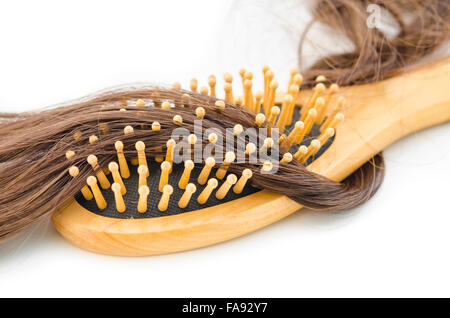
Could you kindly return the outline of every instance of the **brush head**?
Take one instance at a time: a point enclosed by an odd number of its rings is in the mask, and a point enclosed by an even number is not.
[[[78,203],[86,209],[99,215],[116,218],[150,218],[189,212],[213,206],[250,195],[260,190],[252,186],[251,182],[254,172],[246,167],[237,174],[228,171],[229,166],[235,164],[236,156],[235,150],[226,152],[220,162],[213,157],[208,157],[202,162],[194,163],[193,158],[178,162],[173,162],[173,153],[178,142],[168,137],[164,150],[168,152],[165,156],[151,156],[153,148],[146,147],[144,141],[137,141],[132,149],[128,149],[121,140],[114,141],[114,148],[117,152],[119,163],[111,162],[107,165],[112,174],[100,178],[104,184],[106,178],[112,185],[111,189],[100,190],[104,200],[109,204],[102,210],[97,205],[97,200],[88,200],[79,192],[75,197]],[[344,117],[339,111],[344,103],[344,99],[339,97],[332,110],[328,109],[332,95],[339,90],[338,84],[331,84],[328,89],[321,79],[314,87],[312,97],[300,112],[295,106],[299,88],[303,78],[295,68],[291,68],[287,94],[277,99],[278,82],[274,78],[274,73],[267,66],[263,70],[265,84],[264,91],[253,92],[253,74],[245,69],[240,70],[241,83],[245,96],[233,96],[233,78],[231,74],[224,74],[224,88],[226,101],[218,99],[213,102],[218,112],[227,111],[227,103],[234,103],[255,112],[254,125],[263,129],[268,125],[272,127],[258,145],[248,141],[245,146],[245,157],[258,156],[262,150],[271,152],[274,145],[280,145],[280,164],[290,164],[293,160],[308,165],[325,151],[333,141],[336,126]],[[216,77],[210,76],[206,86],[201,86],[198,93],[198,80],[192,79],[190,83],[191,93],[183,93],[181,106],[168,100],[147,107],[147,102],[141,99],[122,101],[121,106],[133,105],[146,111],[151,111],[152,106],[167,110],[186,105],[190,107],[197,94],[204,95],[211,94],[215,98]],[[123,128],[124,136],[140,133],[144,130],[150,130],[157,133],[161,132],[162,124],[155,120],[151,125],[128,125]],[[193,131],[187,137],[187,144],[193,149],[203,141]],[[271,173],[274,169],[274,161],[264,160],[260,163],[261,173]],[[193,114],[201,121],[207,114],[204,106],[193,107]],[[97,174],[99,169],[99,158],[92,153],[87,160]],[[231,127],[236,139],[245,134],[245,129],[240,123]],[[272,130],[280,125],[285,133],[278,140],[272,137]],[[180,114],[174,114],[171,121],[176,125],[183,125],[184,119]],[[207,143],[214,145],[219,139],[216,133],[208,133]],[[138,211],[139,197],[147,199],[147,206]],[[72,166],[68,173],[74,178],[79,175],[78,167]],[[98,179],[91,175],[87,181],[88,185],[96,186]],[[117,209],[120,199],[125,203],[126,211],[120,213]],[[88,139],[91,144],[99,142],[99,137],[92,135]],[[317,125],[318,113],[326,119],[322,125]],[[67,151],[66,158],[69,160],[75,156],[74,151]],[[174,83],[171,89],[178,90],[182,89],[180,83]],[[190,194],[194,199],[185,195],[183,203],[179,202],[185,192]],[[108,126],[103,123],[102,129],[107,131]],[[129,170],[126,177],[123,172],[125,168]],[[216,191],[216,196],[206,192]],[[202,185],[195,181],[203,179]],[[135,155],[130,155],[130,150],[134,151]],[[197,199],[203,193],[202,200]]]

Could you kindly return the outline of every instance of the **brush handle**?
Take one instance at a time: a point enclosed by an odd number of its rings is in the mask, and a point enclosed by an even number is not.
[[[410,134],[428,127],[444,123],[450,121],[450,58],[441,60],[417,67],[403,74],[378,83],[342,88],[340,93],[346,97],[348,107],[344,108],[345,120],[337,127],[335,140],[322,156],[307,168],[336,181],[340,181],[349,175],[375,155],[394,142]]]

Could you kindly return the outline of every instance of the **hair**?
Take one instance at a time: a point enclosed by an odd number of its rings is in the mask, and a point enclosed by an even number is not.
[[[324,75],[331,81],[344,86],[374,82],[394,76],[400,72],[407,66],[417,62],[449,39],[450,35],[450,0],[315,0],[314,18],[305,29],[300,41],[299,50],[300,58],[307,35],[314,23],[320,23],[327,26],[336,33],[341,34],[351,41],[354,47],[352,51],[335,55],[331,55],[319,60],[304,72],[304,85],[311,86],[318,75]],[[393,37],[380,30],[381,20],[371,24],[369,20],[368,7],[375,5],[386,20],[389,16],[400,31]]]
[[[17,114],[0,114],[0,204],[0,240],[18,233],[37,220],[58,210],[79,191],[92,171],[85,158],[91,154],[98,155],[100,167],[115,158],[114,142],[120,140],[125,144],[125,154],[132,154],[133,145],[139,140],[145,142],[147,155],[153,157],[163,154],[173,129],[183,127],[193,131],[194,109],[200,105],[207,111],[202,123],[202,129],[215,128],[222,132],[238,123],[245,128],[254,127],[254,113],[242,107],[227,103],[225,109],[216,106],[214,97],[181,90],[158,87],[141,87],[120,89],[99,94],[55,108],[42,111]],[[397,39],[387,41],[379,31],[360,28],[367,1],[332,0],[319,0],[315,8],[315,19],[335,27],[355,41],[356,52],[326,58],[318,62],[304,74],[309,86],[317,74],[324,74],[330,80],[346,85],[380,80],[429,52],[444,40],[445,27],[439,30],[446,20],[442,13],[448,14],[448,6],[441,5],[425,6],[418,1],[377,1],[381,6],[399,14],[400,3],[406,3],[417,15],[426,16],[419,33],[416,27],[408,27],[402,22],[402,31]],[[383,179],[384,163],[379,154],[342,182],[336,182],[309,171],[299,163],[280,163],[276,174],[259,174],[260,163],[237,163],[230,166],[230,171],[239,172],[249,167],[254,173],[251,182],[253,186],[283,194],[307,207],[320,210],[344,210],[352,208],[368,200],[378,189]],[[171,100],[177,107],[167,110],[152,106],[151,111],[145,108],[127,107],[125,112],[121,111],[120,101],[135,99],[152,100],[156,106],[165,100]],[[66,169],[75,164],[80,170],[79,178],[70,177]],[[138,128],[151,125],[155,120],[161,124],[161,131]],[[132,135],[123,135],[123,128],[127,125],[137,127]],[[99,135],[99,141],[91,145],[86,141],[90,135]],[[173,115],[182,115],[183,124],[174,124]],[[75,156],[67,160],[64,153],[69,150],[75,151]],[[108,128],[108,133],[102,135],[99,123]],[[431,19],[432,11],[440,20],[441,25]],[[360,38],[369,37],[370,46]],[[189,102],[182,96],[189,92]],[[390,42],[391,49],[384,48]],[[80,137],[77,141],[73,135]]]

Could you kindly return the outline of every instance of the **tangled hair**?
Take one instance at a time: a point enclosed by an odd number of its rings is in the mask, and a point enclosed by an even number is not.
[[[416,62],[448,40],[450,36],[450,0],[316,0],[314,11],[314,19],[305,30],[300,42],[299,54],[301,58],[305,39],[312,26],[317,22],[325,24],[335,31],[347,37],[354,46],[353,51],[326,57],[316,62],[304,75],[306,85],[313,85],[315,78],[319,75],[324,75],[330,80],[344,86],[374,82],[396,75],[406,66]],[[390,16],[397,25],[399,30],[398,35],[391,37],[382,31],[376,23],[371,25],[370,23],[381,21],[370,21],[368,10],[370,5],[377,5],[378,10],[386,16]]]
[[[191,96],[189,103],[183,102],[183,94],[188,92],[177,89],[167,89],[156,87],[120,90],[101,94],[90,99],[54,109],[35,113],[19,114],[13,117],[3,117],[7,122],[0,127],[0,185],[3,190],[0,194],[0,238],[4,238],[20,231],[42,216],[54,212],[79,191],[93,170],[86,162],[87,155],[98,154],[100,166],[105,166],[116,157],[114,142],[120,139],[124,144],[125,155],[134,155],[134,144],[140,140],[145,143],[148,157],[165,155],[167,141],[171,136],[173,129],[181,127],[194,131],[195,107],[202,106],[207,112],[202,121],[202,131],[213,128],[225,135],[225,129],[240,123],[245,128],[254,127],[255,114],[245,108],[227,103],[225,110],[215,106],[216,99],[210,96],[189,92]],[[368,199],[376,190],[381,182],[381,177],[375,175],[374,167],[382,163],[366,166],[342,183],[332,181],[309,171],[301,164],[292,162],[288,164],[280,162],[277,174],[260,174],[259,170],[261,163],[249,164],[234,163],[228,170],[240,173],[245,167],[253,170],[252,186],[285,194],[303,205],[317,209],[349,209]],[[133,98],[150,99],[157,105],[166,100],[172,101],[175,105],[184,106],[165,110],[159,107],[149,107],[145,108],[127,107],[125,112],[120,110],[120,101]],[[67,171],[72,164],[80,168],[80,176],[72,180]],[[161,130],[155,131],[138,127],[149,126],[156,120],[161,124]],[[123,128],[127,125],[137,127],[132,135],[123,135]],[[87,138],[92,135],[99,135],[99,141],[90,145]],[[99,130],[99,122],[107,125],[108,133],[102,134]],[[176,115],[182,115],[183,124],[175,124],[172,119]],[[64,154],[69,150],[75,151],[75,156],[68,161]],[[81,137],[77,140],[73,139],[75,134]]]
[[[175,128],[183,127],[192,132],[195,118],[195,108],[199,106],[205,108],[206,114],[202,122],[202,130],[214,128],[224,133],[225,129],[240,123],[244,129],[254,127],[254,113],[244,108],[228,103],[224,109],[216,106],[214,97],[189,92],[190,98],[189,102],[183,99],[184,90],[155,87],[143,87],[116,90],[100,94],[55,108],[42,111],[18,114],[0,114],[0,240],[18,233],[40,218],[56,211],[79,191],[92,171],[85,158],[92,153],[98,155],[100,167],[115,159],[114,141],[121,140],[124,144],[125,155],[133,155],[134,144],[139,140],[145,143],[148,157],[164,155],[167,141]],[[346,34],[355,42],[356,52],[326,58],[318,62],[304,75],[310,85],[317,74],[323,74],[331,80],[346,85],[379,80],[428,53],[447,37],[448,1],[376,1],[400,20],[400,4],[404,4],[421,18],[420,28],[400,23],[402,31],[396,39],[388,41],[379,31],[360,28],[368,1],[334,0],[319,0],[315,9],[317,20],[325,22]],[[276,174],[259,174],[260,163],[232,164],[229,170],[239,173],[245,168],[253,169],[254,175],[251,181],[253,186],[284,194],[307,207],[323,210],[340,210],[353,208],[369,199],[377,190],[383,179],[384,164],[381,156],[377,156],[342,182],[338,183],[311,172],[299,163],[280,163]],[[120,101],[137,99],[152,100],[157,107],[165,100],[171,100],[177,107],[167,110],[156,107],[146,108],[126,107],[127,112],[120,111]],[[75,164],[80,170],[79,177],[72,179],[66,169]],[[158,132],[138,127],[151,125],[156,120],[162,125]],[[133,134],[123,135],[123,129],[127,124],[136,127]],[[99,135],[99,141],[91,145],[86,141],[90,135]],[[182,115],[183,124],[174,124],[173,115]],[[67,160],[64,153],[69,150],[75,151],[75,156]],[[102,135],[99,123],[106,126],[109,132]]]

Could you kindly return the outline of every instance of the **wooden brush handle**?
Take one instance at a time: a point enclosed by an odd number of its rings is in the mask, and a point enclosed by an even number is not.
[[[346,97],[348,107],[344,108],[345,120],[337,129],[336,137],[333,143],[322,156],[308,167],[309,170],[316,172],[336,181],[341,181],[372,157],[389,145],[407,135],[425,128],[450,121],[450,57],[442,60],[419,66],[401,75],[378,83],[342,88],[340,93]]]

